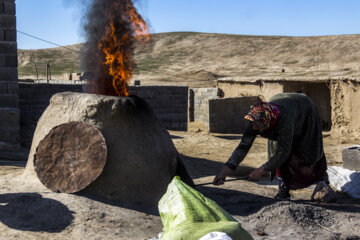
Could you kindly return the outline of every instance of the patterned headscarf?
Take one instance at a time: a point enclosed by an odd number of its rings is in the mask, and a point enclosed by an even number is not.
[[[254,122],[254,129],[256,130],[263,131],[275,125],[276,122],[279,114],[279,109],[272,103],[260,102],[250,107],[250,111],[249,112],[244,118],[248,120]]]

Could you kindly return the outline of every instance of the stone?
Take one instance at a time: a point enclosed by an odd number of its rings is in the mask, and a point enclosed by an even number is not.
[[[329,184],[325,183],[325,181],[320,181],[315,188],[311,197],[311,201],[320,202],[330,203],[336,200],[337,196],[336,192],[331,188]]]
[[[354,145],[347,148],[343,149],[342,153],[342,157],[343,163],[344,168],[350,169],[351,170],[360,171],[360,145]]]
[[[93,195],[135,204],[157,206],[158,201],[165,192],[168,185],[174,176],[180,157],[167,131],[144,100],[136,96],[124,97],[115,97],[91,94],[65,92],[56,94],[50,99],[50,104],[39,120],[35,131],[27,165],[23,177],[29,181],[38,181],[34,168],[34,155],[40,142],[53,127],[73,121],[79,121],[94,125],[100,130],[105,139],[108,152],[106,164],[102,173],[97,180],[83,191]],[[40,181],[34,184],[41,184]]]
[[[107,150],[104,137],[98,129],[93,125],[82,122],[69,122],[53,128],[40,142],[36,152],[36,157],[34,161],[35,170],[41,182],[49,189],[55,192],[74,193],[83,189],[99,177],[102,172],[106,162]]]

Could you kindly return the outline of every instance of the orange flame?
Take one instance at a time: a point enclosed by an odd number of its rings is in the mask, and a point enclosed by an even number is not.
[[[130,23],[132,35],[128,33],[119,34],[115,26],[113,18],[110,19],[109,27],[98,46],[103,52],[105,56],[104,64],[108,73],[112,78],[112,85],[115,91],[118,96],[128,96],[128,85],[134,72],[132,51],[126,48],[129,44],[129,42],[135,39],[143,43],[150,40],[149,30],[145,22],[130,1],[126,4],[125,14],[122,15],[122,20],[131,22]]]
[[[135,32],[135,36],[139,38],[138,39],[144,42],[150,40],[149,28],[148,27],[146,23],[138,13],[134,7],[128,2],[126,11],[128,15],[129,16],[133,31]]]

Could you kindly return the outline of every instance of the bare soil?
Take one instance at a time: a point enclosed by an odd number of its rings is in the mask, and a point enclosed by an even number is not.
[[[186,32],[171,32],[167,33],[152,34],[152,41],[145,45],[137,44],[134,55],[137,67],[133,80],[141,80],[141,85],[184,85],[192,87],[216,87],[216,79],[220,77],[246,77],[288,79],[301,78],[308,78],[317,79],[322,77],[329,78],[343,77],[350,78],[359,78],[360,74],[359,61],[360,43],[360,35],[342,35],[309,37],[259,36]],[[32,50],[18,50],[19,74],[20,78],[34,78],[35,74],[33,55],[34,56],[39,70],[40,78],[46,78],[46,64],[50,62],[53,79],[60,79],[64,73],[90,71],[85,69],[80,69],[80,53],[82,44],[66,46],[77,51],[61,48],[55,48]]]
[[[141,79],[141,85],[184,85],[192,87],[214,87],[219,77],[265,77],[286,79],[307,77],[311,78],[328,77],[341,77],[358,78],[360,71],[358,64],[360,48],[359,41],[360,35],[309,37],[250,36],[196,33],[165,33],[153,35],[152,44],[145,46],[136,46],[135,57],[138,67],[133,80]],[[33,182],[25,181],[22,176],[25,163],[0,160],[0,239],[148,239],[155,236],[162,231],[162,223],[156,209],[142,209],[137,206],[126,206],[121,203],[93,198],[85,194],[68,194],[54,193],[45,188],[34,187]],[[269,181],[269,175],[257,182],[242,180],[227,182],[222,186],[207,185],[198,187],[199,191],[219,204],[242,223],[243,227],[256,239],[360,239],[360,202],[339,193],[335,203],[328,204],[314,203],[309,201],[313,189],[309,188],[293,192],[291,201],[274,201],[273,197],[277,191],[276,181]],[[241,136],[234,134],[208,134],[202,132],[203,127],[193,122],[189,132],[170,132],[173,141],[196,184],[210,183],[240,141]],[[34,75],[32,56],[35,52],[37,64],[44,67],[46,63],[51,63],[53,75],[80,71],[78,54],[73,51],[56,48],[40,50],[19,50],[19,73],[22,78]],[[244,176],[267,160],[266,139],[257,138],[247,157],[235,173],[236,176]],[[343,140],[325,133],[324,138],[325,152],[329,165],[342,165],[341,154],[342,149],[356,143],[351,139]],[[81,45],[71,46],[78,50]]]
[[[23,179],[22,175],[25,163],[5,161],[0,161],[0,239],[148,239],[155,236],[162,231],[162,223],[156,209],[142,209],[137,206],[126,206],[120,203],[112,202],[102,199],[95,199],[85,194],[70,194],[54,193],[45,188],[33,187],[37,185]],[[313,189],[305,189],[292,192],[292,200],[282,202],[274,201],[273,197],[277,191],[276,182],[265,177],[258,182],[243,180],[226,182],[223,186],[206,185],[197,188],[204,195],[214,200],[241,222],[243,227],[256,239],[337,239],[360,239],[360,202],[339,193],[336,202],[331,204],[315,203],[309,201]],[[196,184],[211,182],[214,176],[219,170],[240,141],[241,135],[227,134],[208,134],[191,128],[189,132],[170,132],[173,141]],[[261,165],[267,159],[266,146],[266,139],[257,138],[249,154],[236,172],[236,176],[245,176],[253,169]],[[351,144],[338,144],[336,140],[325,134],[325,151],[330,165],[341,165],[341,150]]]

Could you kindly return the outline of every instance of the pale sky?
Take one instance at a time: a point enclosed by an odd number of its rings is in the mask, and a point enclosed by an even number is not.
[[[360,0],[144,0],[138,5],[138,10],[149,23],[153,33],[180,31],[256,35],[306,36],[332,35],[343,34],[360,34]],[[68,45],[82,42],[80,21],[82,15],[80,9],[74,5],[64,4],[62,0],[16,0],[17,8],[17,26],[18,30],[61,45]],[[23,49],[30,49],[56,47],[51,45],[18,33],[18,48]]]

